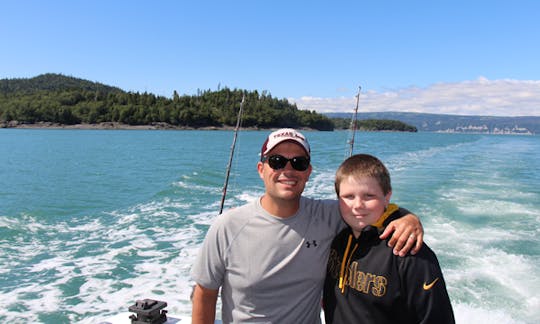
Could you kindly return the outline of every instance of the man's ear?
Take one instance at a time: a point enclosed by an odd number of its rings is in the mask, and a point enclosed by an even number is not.
[[[257,170],[261,179],[264,179],[263,176],[264,163],[259,161],[257,164]]]

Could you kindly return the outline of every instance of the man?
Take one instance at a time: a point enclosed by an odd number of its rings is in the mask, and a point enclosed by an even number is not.
[[[301,196],[312,169],[310,162],[310,147],[306,138],[294,129],[280,129],[270,134],[261,149],[261,160],[256,166],[265,186],[265,193],[260,199],[229,211],[217,217],[209,230],[191,274],[196,284],[193,297],[192,323],[214,323],[218,291],[221,286],[222,314],[222,323],[239,322],[296,323],[320,323],[320,303],[330,245],[336,234],[346,226],[340,216],[338,202],[334,200],[319,200],[311,199]],[[403,255],[416,243],[413,254],[421,248],[423,232],[420,223],[414,215],[407,215],[389,225],[381,237],[387,237],[395,230],[397,238],[392,237],[388,244],[394,245],[395,253]]]

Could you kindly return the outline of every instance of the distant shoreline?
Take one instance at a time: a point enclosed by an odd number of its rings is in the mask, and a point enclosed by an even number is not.
[[[232,126],[206,126],[202,127],[184,126],[178,126],[161,122],[157,122],[147,125],[132,125],[116,122],[103,122],[94,124],[84,123],[71,125],[48,122],[26,123],[20,123],[16,121],[9,122],[0,122],[0,129],[63,129],[86,130],[217,130],[233,130],[236,128]],[[249,127],[240,127],[243,131],[248,130],[252,131],[263,130],[273,130],[279,128]],[[311,128],[302,127],[301,130],[316,130]]]
[[[235,128],[230,126],[216,127],[217,126],[199,127],[177,126],[165,123],[155,123],[148,125],[132,125],[115,122],[105,122],[93,124],[84,123],[71,125],[46,122],[40,122],[31,124],[14,122],[7,123],[0,123],[0,128],[23,129],[69,129],[92,130],[232,130]],[[257,128],[253,128],[255,131]]]

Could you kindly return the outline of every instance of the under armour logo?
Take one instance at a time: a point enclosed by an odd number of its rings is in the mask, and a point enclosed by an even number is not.
[[[314,240],[310,241],[312,242],[308,241],[306,243],[307,248],[310,248],[312,246],[317,247],[317,243],[316,240]]]

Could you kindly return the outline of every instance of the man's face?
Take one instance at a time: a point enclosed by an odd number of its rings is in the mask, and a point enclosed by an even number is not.
[[[299,199],[305,187],[312,169],[311,164],[306,171],[299,171],[294,169],[289,161],[283,169],[275,170],[271,168],[267,162],[259,162],[257,166],[259,174],[265,185],[266,195],[274,201],[281,200],[292,200]],[[301,156],[306,158],[307,154],[301,146],[292,142],[284,142],[279,144],[270,151],[266,156],[281,155],[288,159]]]

